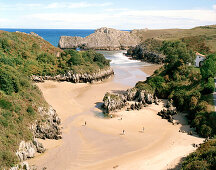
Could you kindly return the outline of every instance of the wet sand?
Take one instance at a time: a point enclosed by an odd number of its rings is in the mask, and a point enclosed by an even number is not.
[[[126,89],[130,87],[124,83],[118,83],[114,77],[104,82],[93,84],[75,84],[67,82],[59,82],[47,81],[44,83],[39,83],[38,86],[41,90],[47,102],[54,107],[62,120],[63,132],[63,139],[59,141],[42,141],[49,148],[46,152],[29,161],[30,164],[35,164],[40,169],[46,166],[48,170],[67,170],[86,169],[90,170],[119,169],[129,170],[134,169],[138,170],[149,169],[166,169],[175,166],[180,158],[186,155],[194,150],[192,143],[200,143],[204,139],[178,132],[180,128],[189,129],[188,125],[173,125],[166,120],[161,119],[157,114],[162,108],[164,103],[162,102],[158,105],[151,105],[139,111],[129,111],[131,112],[122,111],[116,112],[114,118],[105,118],[102,113],[98,108],[102,101],[104,95],[107,91],[118,92]],[[177,119],[184,123],[186,121],[178,114]],[[130,74],[123,76],[127,79],[121,78],[126,81]],[[131,84],[135,84],[136,79],[134,78]],[[124,129],[126,134],[121,134]],[[143,133],[141,128],[145,128]],[[86,126],[83,124],[86,120]],[[135,77],[138,79],[141,77]]]

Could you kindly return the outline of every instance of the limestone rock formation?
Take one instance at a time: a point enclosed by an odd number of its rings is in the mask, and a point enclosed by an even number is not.
[[[166,107],[167,108],[165,108],[159,112],[158,111],[158,115],[162,117],[162,119],[166,119],[170,122],[173,123],[173,115],[177,114],[177,110],[176,107],[173,106],[172,101],[168,101]]]
[[[35,138],[33,141],[29,141],[25,142],[26,141],[21,141],[20,146],[19,144],[19,148],[16,153],[16,154],[21,162],[22,162],[28,159],[29,158],[33,158],[35,156],[36,152],[42,153],[45,152],[45,148],[43,147],[42,143],[38,142]]]
[[[116,94],[106,93],[103,99],[104,105],[103,103],[103,108],[104,108],[106,113],[109,113],[116,110],[121,109],[125,106],[126,106],[127,103],[126,102],[127,100],[124,95],[118,94]]]
[[[44,80],[51,80],[62,81],[66,81],[76,83],[84,83],[89,82],[91,83],[104,80],[104,79],[108,78],[114,74],[114,72],[112,68],[111,67],[105,70],[100,70],[100,71],[96,73],[88,74],[87,73],[81,74],[73,73],[73,71],[69,71],[65,74],[54,76],[38,76],[34,75],[30,78],[34,81],[37,82],[44,82]]]
[[[46,139],[46,138],[51,139],[61,139],[61,130],[60,125],[61,121],[57,114],[55,110],[50,106],[48,109],[47,111],[47,109],[43,107],[39,107],[38,110],[38,111],[41,115],[42,116],[47,118],[43,121],[37,121],[33,126],[32,124],[32,129],[35,137],[37,138]]]
[[[95,33],[83,38],[81,37],[61,36],[61,37],[59,41],[59,47],[63,49],[77,48],[78,47],[85,49],[89,49],[106,50],[113,50],[128,49],[129,47],[133,47],[139,44],[140,40],[133,32],[123,31],[118,30],[104,27],[96,30]]]
[[[133,48],[133,47],[128,50],[126,55],[128,56],[132,56],[132,58],[138,59],[144,61],[157,64],[161,64],[164,63],[165,59],[165,55],[162,54],[158,52],[149,50],[145,45],[146,44],[140,44],[142,45],[137,45],[137,46]]]
[[[129,88],[131,89],[127,89],[126,93],[127,99],[128,101],[132,101],[135,100],[135,99],[137,95],[137,89],[135,88]]]
[[[135,102],[131,104],[129,108],[127,108],[127,111],[134,110],[139,110],[146,106],[147,104],[151,104],[153,103],[158,104],[159,101],[158,100],[152,93],[148,92],[145,90],[139,90],[135,88],[130,88],[132,89],[128,89],[124,94],[116,94],[106,93],[103,100],[103,108],[105,109],[106,113],[109,113],[113,111],[122,109],[123,108],[127,105],[128,105],[129,100]]]

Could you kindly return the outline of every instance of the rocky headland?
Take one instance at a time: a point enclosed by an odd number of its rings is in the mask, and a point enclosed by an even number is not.
[[[147,39],[147,40],[134,47],[130,47],[127,51],[127,56],[132,57],[132,59],[135,59],[151,63],[158,64],[163,64],[165,60],[166,56],[162,53],[160,49],[162,45],[162,41],[154,39]]]
[[[84,74],[78,73],[74,73],[73,71],[69,71],[65,74],[53,76],[42,76],[32,75],[31,78],[33,81],[38,82],[44,82],[46,80],[62,81],[66,81],[76,83],[85,83],[89,82],[91,83],[99,81],[101,81],[110,77],[115,74],[112,68],[110,66],[108,69],[104,70],[100,70],[99,72],[90,74],[91,73],[82,73]]]
[[[129,32],[130,31],[122,31],[110,28],[103,27],[103,28],[98,29],[92,34],[84,38],[80,37],[65,36],[61,36],[59,42],[59,47],[62,49],[70,49],[79,47],[83,49],[87,49],[104,50],[124,50],[129,48],[130,47],[134,47],[140,43],[140,40],[133,31]]]

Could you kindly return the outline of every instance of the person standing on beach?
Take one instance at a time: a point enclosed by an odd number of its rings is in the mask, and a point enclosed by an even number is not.
[[[143,128],[143,133],[144,131],[144,126]]]
[[[123,131],[123,135],[125,135],[125,130],[123,129],[122,133]]]
[[[84,125],[85,124],[86,127],[87,122],[85,121]]]

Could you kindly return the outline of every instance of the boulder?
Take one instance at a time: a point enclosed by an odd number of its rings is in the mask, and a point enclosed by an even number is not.
[[[34,136],[37,138],[46,139],[44,138],[53,139],[61,139],[61,130],[60,125],[61,121],[57,114],[55,110],[51,107],[51,106],[47,109],[43,107],[39,107],[38,110],[39,114],[40,113],[42,117],[44,117],[46,118],[42,121],[37,121],[32,127],[33,133],[34,131]]]
[[[118,94],[116,94],[106,93],[103,99],[103,108],[104,108],[106,113],[109,113],[116,110],[121,109],[127,105],[127,100],[124,95]]]
[[[137,95],[137,89],[135,88],[131,88],[126,91],[126,96],[128,101],[132,101],[135,100],[135,99]]]

